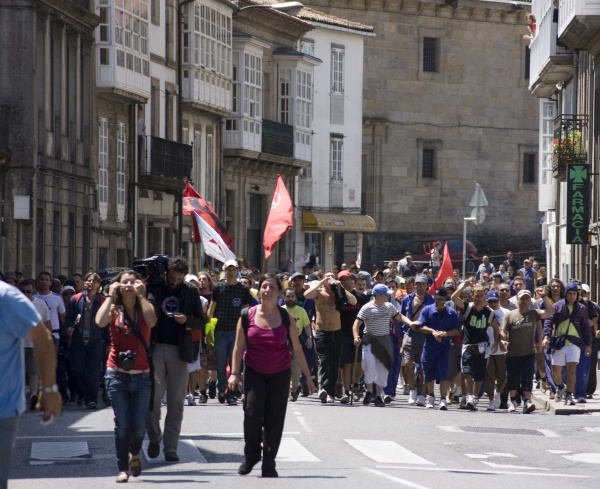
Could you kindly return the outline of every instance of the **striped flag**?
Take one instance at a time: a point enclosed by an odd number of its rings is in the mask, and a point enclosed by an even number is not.
[[[228,260],[236,260],[236,256],[227,246],[217,231],[210,226],[199,214],[198,212],[193,212],[205,253],[210,256],[222,262],[226,262]]]

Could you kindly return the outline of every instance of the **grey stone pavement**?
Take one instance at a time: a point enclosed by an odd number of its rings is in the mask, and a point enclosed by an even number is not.
[[[538,389],[534,389],[532,396],[534,402],[539,410],[547,410],[550,414],[561,415],[567,415],[588,414],[596,412],[600,412],[600,389],[597,389],[592,399],[587,399],[585,403],[579,403],[574,406],[568,406],[564,404],[564,401],[558,402],[550,398],[550,390],[547,390],[545,393]]]

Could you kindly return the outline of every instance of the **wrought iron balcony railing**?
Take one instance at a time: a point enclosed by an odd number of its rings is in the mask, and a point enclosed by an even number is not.
[[[262,124],[262,152],[281,156],[292,157],[294,156],[294,128],[290,125],[263,119]]]
[[[181,180],[186,177],[190,178],[193,165],[193,150],[191,145],[184,144],[152,136],[147,136],[143,142],[146,146],[140,149],[140,154],[144,155],[141,167],[141,173],[149,175],[158,176]]]
[[[565,173],[566,165],[570,163],[583,163],[587,162],[587,149],[584,137],[587,132],[588,124],[588,115],[580,115],[564,114],[557,117],[554,121],[553,160],[553,172],[558,178],[563,178]]]

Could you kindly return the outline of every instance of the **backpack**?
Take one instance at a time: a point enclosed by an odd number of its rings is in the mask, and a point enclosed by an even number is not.
[[[286,309],[278,305],[278,307],[281,317],[282,321],[285,326],[287,330],[287,345],[289,350],[293,351],[292,345],[290,337],[290,331],[289,331],[291,323],[289,314]],[[247,338],[247,333],[249,326],[249,307],[247,307],[242,309],[241,314],[242,324],[244,332]]]

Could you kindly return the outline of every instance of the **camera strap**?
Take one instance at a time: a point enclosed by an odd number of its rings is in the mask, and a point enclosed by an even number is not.
[[[152,356],[151,352],[144,338],[141,334],[139,327],[139,309],[136,307],[133,321],[126,311],[123,308],[125,322],[126,321],[128,324],[130,332],[135,335],[144,348],[146,352],[150,368],[151,391],[150,396],[150,402],[149,411],[153,411],[154,403],[153,401],[155,393],[154,370]]]

